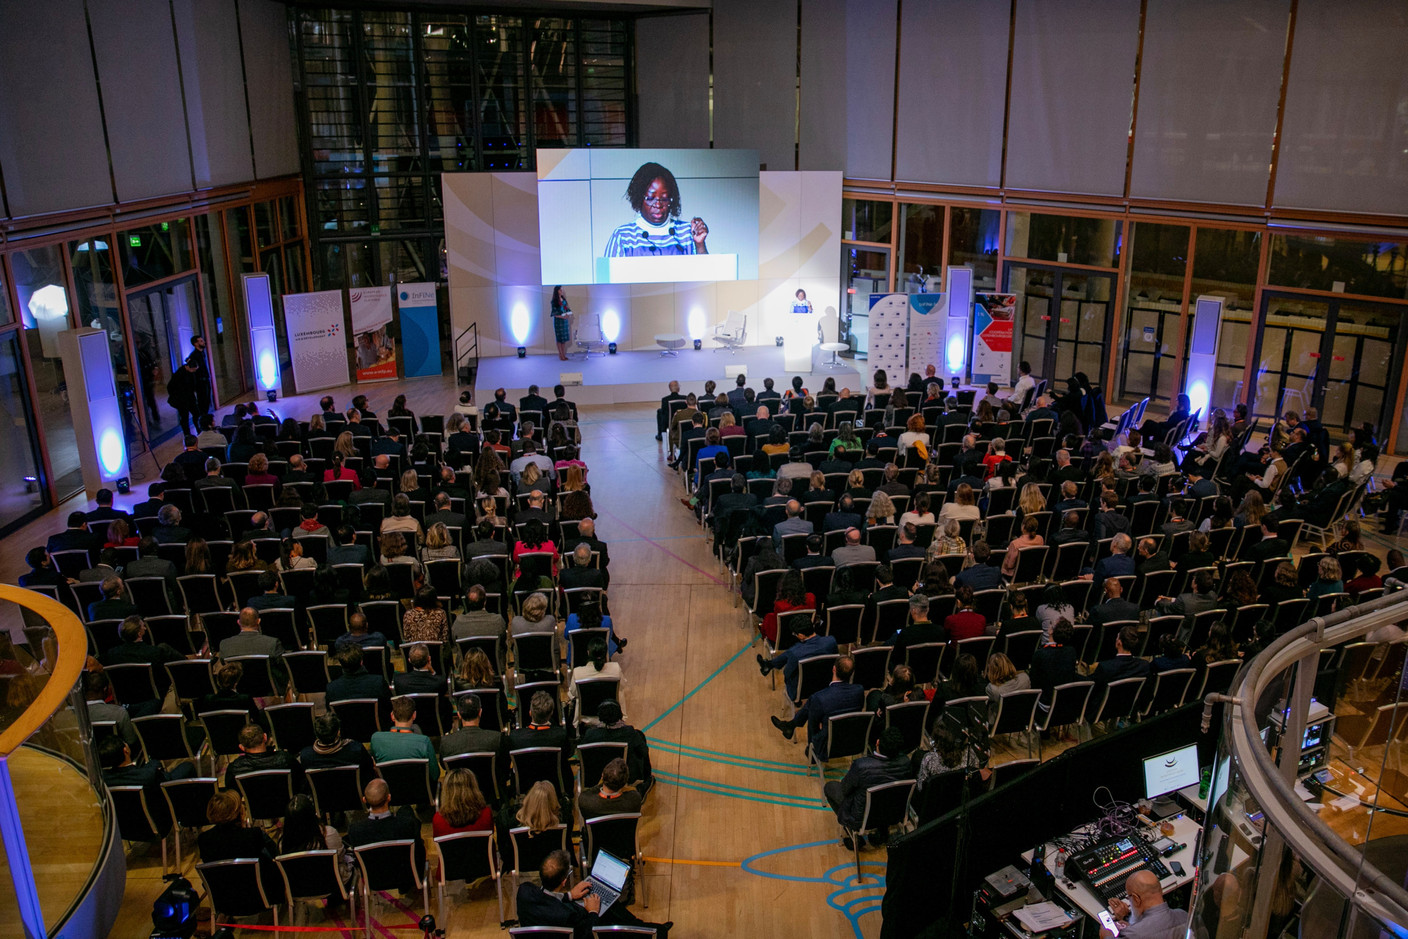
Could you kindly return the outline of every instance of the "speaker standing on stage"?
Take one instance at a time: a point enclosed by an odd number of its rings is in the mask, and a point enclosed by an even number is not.
[[[555,339],[560,360],[567,361],[566,343],[570,341],[570,318],[572,311],[564,293],[562,286],[558,285],[554,289],[551,302],[551,310]]]

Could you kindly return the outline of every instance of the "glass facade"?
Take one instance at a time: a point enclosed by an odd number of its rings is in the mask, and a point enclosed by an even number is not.
[[[939,292],[943,276],[943,240],[945,220],[945,207],[937,205],[911,204],[901,206],[900,255],[901,260],[897,268],[900,290],[907,293],[928,292]]]
[[[1190,329],[1192,312],[1183,295],[1191,228],[1187,226],[1142,222],[1134,225],[1130,236],[1124,326],[1120,337],[1116,393],[1108,403],[1131,403],[1147,396],[1158,401],[1168,401],[1179,391],[1182,375],[1181,363],[1186,352],[1186,333],[1182,315],[1187,309]]]
[[[628,146],[632,139],[629,22],[625,20],[366,10],[302,9],[294,12],[297,78],[307,187],[316,259],[313,281],[320,289],[353,283],[366,271],[371,282],[439,279],[443,216],[438,175],[443,172],[532,170],[537,147]],[[351,245],[384,240],[389,246],[354,250]]]
[[[14,282],[13,287],[19,303],[24,343],[32,371],[37,418],[46,444],[50,481],[57,501],[69,496],[83,488],[72,415],[68,405],[68,390],[58,346],[58,332],[76,325],[64,270],[63,255],[57,245],[15,252],[9,255]]]

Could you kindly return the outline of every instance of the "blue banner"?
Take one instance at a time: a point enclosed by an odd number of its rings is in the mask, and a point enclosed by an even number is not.
[[[436,284],[430,283],[408,283],[398,285],[397,290],[404,373],[406,378],[442,375]]]

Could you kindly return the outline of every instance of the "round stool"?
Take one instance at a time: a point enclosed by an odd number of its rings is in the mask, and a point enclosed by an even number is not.
[[[685,336],[679,334],[671,333],[669,334],[659,334],[654,337],[655,343],[661,347],[660,356],[678,356],[678,350],[684,348],[688,341]]]
[[[845,367],[837,361],[837,353],[849,349],[849,343],[833,342],[819,344],[822,352],[831,352],[831,361],[825,366],[832,369]]]

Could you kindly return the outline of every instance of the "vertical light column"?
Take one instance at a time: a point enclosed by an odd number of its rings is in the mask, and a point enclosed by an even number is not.
[[[263,392],[269,401],[276,401],[281,382],[281,371],[274,317],[270,279],[267,274],[242,274],[242,288],[244,293],[256,387]]]
[[[118,395],[108,337],[104,330],[81,328],[58,332],[59,348],[68,387],[68,400],[74,425],[84,487],[92,498],[100,488],[113,488],[115,483],[129,475],[128,453],[120,399]]]
[[[1184,389],[1190,400],[1192,412],[1201,410],[1204,427],[1209,424],[1210,395],[1215,379],[1220,322],[1225,298],[1213,295],[1201,295],[1195,301],[1193,330],[1189,342],[1189,350],[1185,374]]]
[[[974,292],[973,287],[973,269],[965,266],[949,266],[946,273],[947,303],[943,364],[939,370],[939,377],[956,377],[962,382],[967,376]]]

